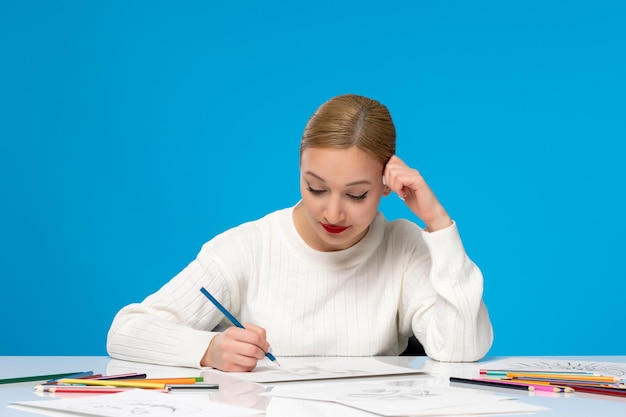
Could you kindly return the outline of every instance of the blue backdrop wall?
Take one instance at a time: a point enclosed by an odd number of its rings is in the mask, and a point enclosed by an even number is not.
[[[316,107],[335,94],[356,93],[378,99],[390,108],[398,130],[398,155],[420,170],[458,224],[468,252],[485,275],[485,296],[496,332],[491,355],[625,354],[626,336],[615,325],[621,316],[625,285],[624,263],[626,227],[622,144],[626,138],[626,30],[623,1],[385,1],[248,2],[162,1],[5,1],[0,2],[0,355],[105,355],[106,332],[116,311],[152,293],[192,260],[203,242],[227,228],[295,203],[298,198],[298,145],[303,126]],[[381,206],[388,219],[409,216],[399,199],[389,196]]]

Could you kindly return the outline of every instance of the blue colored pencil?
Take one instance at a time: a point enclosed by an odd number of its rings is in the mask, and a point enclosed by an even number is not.
[[[246,328],[216,299],[203,287],[201,287],[200,290],[231,322],[237,327],[244,329]],[[280,365],[276,358],[270,353],[266,351],[265,356],[273,362],[280,366]]]
[[[81,378],[85,378],[90,377],[94,375],[93,371],[84,371],[86,372],[82,372],[63,376],[62,378],[74,378],[76,379]],[[56,378],[45,381],[48,383],[52,383],[57,381],[61,378]]]

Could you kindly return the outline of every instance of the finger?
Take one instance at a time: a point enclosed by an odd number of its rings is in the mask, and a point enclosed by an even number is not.
[[[392,155],[387,163],[387,165],[391,165],[400,164],[400,165],[407,166],[406,165],[402,159],[396,155]]]
[[[210,366],[228,372],[242,372],[249,371],[255,368],[258,361],[258,359],[240,354],[240,345],[246,345],[238,341],[232,337],[232,332],[227,331],[219,334],[212,339],[208,347],[202,362],[202,366]]]
[[[410,167],[403,163],[399,158],[395,158],[390,165],[386,167],[388,186],[394,191],[405,196],[406,196],[407,192],[414,191],[418,191],[418,189],[424,186],[424,180],[418,170]]]
[[[258,361],[264,357],[265,353],[257,344],[258,337],[254,332],[236,327],[231,327],[222,333],[217,351],[217,360],[221,365],[220,369],[231,371],[245,371],[254,369]]]
[[[245,329],[234,327],[227,329],[225,333],[229,333],[228,340],[233,342],[231,346],[230,342],[227,347],[237,354],[259,360],[263,359],[266,353],[269,349],[269,344],[264,337],[265,333],[264,329],[259,327],[247,324]]]
[[[251,340],[250,342],[256,345],[266,353],[270,348],[269,342],[267,341],[266,334],[266,330],[259,326],[245,322],[244,326],[246,329],[256,335],[257,339],[255,340]]]
[[[234,343],[251,345],[256,347],[262,350],[262,346],[266,341],[256,332],[246,328],[231,327],[224,331],[225,339],[228,343]]]
[[[411,187],[407,187],[408,184],[407,179],[409,179],[412,174],[404,168],[390,167],[387,173],[386,181],[389,188],[396,193],[403,199],[407,197],[407,193]]]
[[[384,176],[386,185],[393,191],[397,193],[402,197],[404,196],[403,190],[404,186],[401,176],[405,173],[408,167],[400,158],[395,155],[393,155],[388,162],[385,167],[384,171]]]

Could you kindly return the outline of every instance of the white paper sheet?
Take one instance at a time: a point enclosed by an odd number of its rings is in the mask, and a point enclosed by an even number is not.
[[[582,361],[571,359],[553,359],[536,357],[514,357],[500,360],[485,362],[481,364],[480,368],[487,369],[498,369],[517,370],[526,372],[531,371],[572,371],[593,372],[605,375],[610,375],[618,377],[622,379],[626,377],[626,364],[622,363],[610,362]]]
[[[29,401],[11,403],[10,407],[22,409],[46,415],[61,416],[61,415],[115,417],[134,415],[140,415],[144,417],[179,416],[191,417],[195,416],[228,417],[236,417],[249,416],[262,413],[260,411],[247,408],[211,402],[207,396],[178,395],[138,389],[115,394],[105,394],[80,398],[70,399]]]
[[[360,383],[352,383],[298,386],[277,386],[264,395],[276,397],[322,401],[332,402],[388,417],[399,416],[431,416],[518,413],[536,412],[545,408],[524,403],[516,400],[512,397],[503,396],[485,392],[465,390],[445,387],[417,386],[408,387],[399,385],[379,383]]]
[[[400,375],[423,373],[420,370],[388,364],[374,358],[356,358],[345,358],[335,361],[325,361],[307,364],[286,366],[288,365],[278,366],[274,364],[261,364],[251,372],[228,372],[227,376],[259,383],[268,383],[294,381],[300,381],[349,378],[377,376]],[[224,374],[219,370],[207,369],[202,372],[210,375],[211,373]]]

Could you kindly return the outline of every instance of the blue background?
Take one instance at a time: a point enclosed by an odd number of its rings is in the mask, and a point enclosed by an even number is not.
[[[363,94],[382,101],[391,111],[398,131],[398,155],[422,173],[459,226],[467,251],[485,275],[485,295],[496,333],[491,355],[538,355],[625,354],[626,338],[621,323],[625,285],[624,263],[626,226],[622,143],[626,137],[626,9],[621,1],[385,1],[248,2],[162,1],[5,1],[0,2],[0,275],[0,355],[104,355],[107,330],[114,315],[123,305],[139,301],[165,283],[192,259],[206,240],[228,228],[295,203],[298,198],[298,149],[300,134],[311,113],[328,98],[343,93]],[[398,197],[385,198],[381,208],[389,219],[411,216]]]

